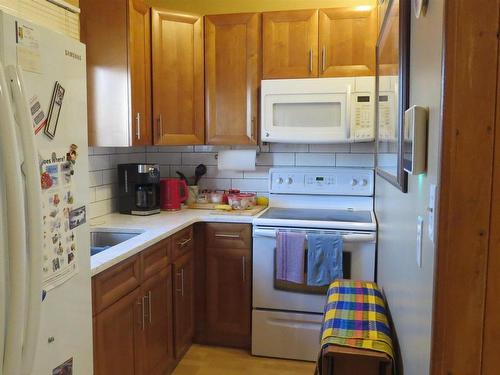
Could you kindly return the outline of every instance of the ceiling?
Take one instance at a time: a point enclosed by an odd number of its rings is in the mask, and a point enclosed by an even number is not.
[[[367,5],[376,5],[376,0],[146,0],[146,3],[156,7],[161,7],[167,9],[199,14],[201,15],[210,14],[218,14],[238,12],[251,12],[298,9],[326,8]]]

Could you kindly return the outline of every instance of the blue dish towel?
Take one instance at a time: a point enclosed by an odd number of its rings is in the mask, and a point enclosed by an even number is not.
[[[308,234],[307,284],[311,286],[323,286],[328,285],[336,279],[343,279],[343,265],[342,261],[343,243],[342,236],[335,234]]]

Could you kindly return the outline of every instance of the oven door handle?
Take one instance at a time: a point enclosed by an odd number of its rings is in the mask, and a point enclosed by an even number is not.
[[[374,242],[376,239],[376,233],[368,233],[364,234],[358,233],[351,233],[349,234],[343,234],[343,238],[344,242],[350,242],[348,243],[359,242]],[[276,230],[266,229],[254,229],[254,237],[261,237],[276,238]]]

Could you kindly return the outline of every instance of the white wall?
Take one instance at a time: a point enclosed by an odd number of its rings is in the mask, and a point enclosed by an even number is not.
[[[376,212],[379,223],[378,275],[378,281],[386,293],[400,343],[405,375],[424,375],[429,373],[431,340],[435,249],[427,233],[429,184],[438,182],[439,170],[441,87],[442,36],[443,30],[443,8],[444,0],[434,0],[429,2],[427,16],[418,20],[412,15],[411,41],[410,94],[410,105],[421,105],[430,107],[428,158],[428,174],[416,177],[409,176],[409,194],[402,193],[380,177],[376,178]],[[422,268],[418,267],[416,261],[416,224],[418,215],[424,217],[424,232]]]

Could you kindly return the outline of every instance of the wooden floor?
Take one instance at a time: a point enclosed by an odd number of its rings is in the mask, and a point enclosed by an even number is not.
[[[247,351],[209,346],[193,345],[179,364],[172,375],[313,375],[315,367],[314,363],[306,362],[256,357],[251,356]]]

